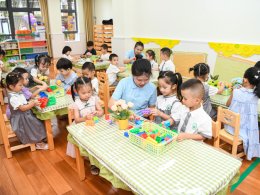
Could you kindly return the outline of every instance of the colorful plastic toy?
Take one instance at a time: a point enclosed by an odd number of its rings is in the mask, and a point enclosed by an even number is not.
[[[165,121],[164,124],[165,127],[170,127],[170,121]]]
[[[41,97],[43,98],[38,98],[38,100],[40,103],[40,108],[45,108],[46,107],[48,102],[48,98],[46,97]]]
[[[46,97],[48,97],[47,93],[43,92],[40,92],[39,95],[41,98]]]
[[[124,132],[124,136],[128,138],[129,136],[128,132]]]
[[[99,122],[99,119],[96,115],[95,117],[94,115],[93,120],[95,124]]]
[[[49,96],[47,106],[51,106],[56,104],[56,98],[53,96]]]
[[[151,114],[151,110],[149,109],[144,109],[140,111],[142,115],[150,115]]]
[[[86,120],[86,126],[94,126],[94,124],[95,124],[93,119],[89,120]]]

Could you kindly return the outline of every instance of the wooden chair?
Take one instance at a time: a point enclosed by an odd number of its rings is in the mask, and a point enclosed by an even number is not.
[[[12,151],[18,150],[23,148],[30,147],[31,151],[36,151],[35,144],[20,144],[13,146],[11,146],[11,142],[14,140],[18,140],[14,138],[17,138],[15,134],[12,130],[11,126],[5,114],[4,115],[1,108],[0,111],[0,125],[3,141],[7,158],[12,158]]]
[[[80,152],[78,146],[74,145],[75,149],[76,157],[76,164],[79,177],[80,181],[83,181],[85,178],[85,174],[84,161],[84,157],[80,155]],[[74,110],[70,108],[68,108],[68,119],[69,125],[72,125],[72,123],[74,119]]]
[[[104,110],[105,114],[109,114],[108,109],[108,103],[110,96],[110,95],[115,89],[114,85],[113,87],[109,87],[108,77],[106,73],[104,72],[99,72],[98,71],[97,76],[99,83],[99,96],[102,101],[103,101],[104,105]]]
[[[4,99],[3,90],[0,86],[0,105],[4,105]]]
[[[220,124],[218,121],[214,122],[216,121],[212,121],[212,134],[213,142],[213,146],[219,148],[219,138]]]
[[[222,107],[218,107],[218,111],[217,120],[220,124],[219,125],[225,124],[230,126],[234,128],[234,135],[229,134],[224,128],[219,130],[219,137],[217,141],[217,145],[219,145],[220,140],[224,141],[224,142],[229,144],[232,145],[232,155],[239,158],[245,155],[245,153],[243,152],[237,153],[237,149],[239,145],[243,144],[243,141],[239,138],[240,124],[240,115],[237,113],[235,113],[227,109],[223,109]]]

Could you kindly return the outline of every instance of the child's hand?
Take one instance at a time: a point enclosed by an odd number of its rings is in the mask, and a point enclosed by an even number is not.
[[[92,56],[92,53],[91,52],[87,52],[86,56],[87,55],[88,56]]]
[[[48,85],[46,84],[41,86],[38,88],[42,91],[46,91],[48,87]]]
[[[177,141],[182,141],[186,139],[187,139],[187,134],[185,133],[180,133],[177,137]]]
[[[33,104],[33,106],[40,106],[41,103],[36,99],[32,100],[29,102]]]
[[[94,111],[96,112],[95,115],[99,117],[101,117],[103,114],[103,110],[97,110],[99,111]]]
[[[94,115],[93,114],[89,114],[84,117],[86,121],[87,120],[92,120]]]
[[[133,114],[129,116],[129,120],[131,120],[131,121],[135,120],[136,116],[137,115]]]
[[[130,58],[131,62],[135,61],[136,59],[136,57],[132,57],[134,58]]]
[[[159,109],[154,108],[150,108],[151,112],[152,115],[155,116],[161,116],[161,111],[157,110]]]

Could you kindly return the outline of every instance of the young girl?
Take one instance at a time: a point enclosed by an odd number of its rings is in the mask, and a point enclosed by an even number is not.
[[[146,58],[149,62],[150,61],[152,69],[153,70],[157,70],[155,71],[159,70],[158,67],[158,65],[155,60],[155,52],[152,50],[147,50],[146,53]]]
[[[48,149],[48,145],[43,142],[46,137],[46,133],[44,125],[40,120],[35,117],[31,110],[32,107],[39,105],[39,103],[37,100],[29,101],[28,103],[22,92],[23,85],[24,79],[21,74],[12,72],[7,75],[6,80],[6,86],[9,91],[8,95],[11,114],[10,121],[12,128],[15,133],[20,141],[24,144],[31,143],[36,143],[36,149]]]
[[[49,77],[49,67],[51,63],[51,58],[47,55],[37,55],[35,58],[35,66],[31,69],[30,73],[32,77],[32,79],[30,81],[29,86],[32,86],[36,84],[39,84],[47,86],[46,82],[45,82],[42,80],[40,80],[39,76],[45,76]]]
[[[103,116],[103,110],[100,105],[98,96],[93,96],[93,91],[91,81],[89,78],[85,77],[79,77],[71,87],[72,97],[75,103],[71,106],[74,110],[74,122],[77,123],[84,122],[87,120],[91,120],[95,115],[99,117]],[[74,145],[68,142],[67,147],[67,155],[71,156],[71,157],[75,158],[75,150]],[[91,166],[91,173],[95,175],[97,175],[99,172],[98,168],[94,166]],[[79,98],[75,99],[75,90],[78,95]]]
[[[235,112],[240,114],[240,129],[239,134],[243,142],[244,151],[247,155],[247,159],[250,160],[254,157],[260,157],[260,145],[259,141],[258,118],[258,114],[257,110],[258,106],[258,100],[260,97],[260,72],[256,67],[251,67],[245,71],[243,81],[243,86],[238,89],[234,89],[232,94],[227,102],[227,106],[229,106],[229,109]],[[225,128],[226,131],[231,134],[234,134],[234,129],[231,127],[226,125]]]
[[[198,79],[203,83],[205,91],[203,103],[203,107],[206,112],[208,113],[211,118],[215,118],[216,116],[216,110],[212,108],[212,106],[210,102],[210,96],[213,96],[217,94],[221,94],[223,92],[224,88],[224,84],[221,85],[219,89],[216,87],[208,85],[207,81],[208,81],[210,71],[210,67],[207,64],[203,63],[198,63],[193,67],[189,69],[189,72],[193,71],[194,77]]]
[[[155,121],[158,125],[159,124],[163,121],[170,119],[170,115],[175,113],[178,112],[182,104],[181,103],[182,98],[180,89],[182,82],[182,76],[178,73],[174,73],[171,71],[163,71],[165,72],[160,72],[160,74],[158,78],[158,84],[161,95],[157,97],[156,106],[156,108],[152,108],[151,111],[152,115],[156,116],[155,117]],[[173,128],[177,129],[178,125],[178,121],[175,121],[174,126],[170,126]]]
[[[62,51],[62,55],[63,53],[62,57],[67,59],[71,61],[73,61],[73,58],[70,54],[72,51],[71,47],[67,46],[65,46]]]

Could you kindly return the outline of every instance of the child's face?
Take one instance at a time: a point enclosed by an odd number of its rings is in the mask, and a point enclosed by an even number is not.
[[[160,56],[161,60],[168,60],[169,58],[167,55],[161,52],[160,51]]]
[[[49,69],[49,63],[45,63],[45,64],[41,62],[39,64],[39,70],[44,73]]]
[[[165,82],[165,79],[161,78],[163,79],[159,79],[158,81],[159,89],[163,96],[167,96],[172,94],[175,93],[176,88],[176,84],[172,85]]]
[[[201,103],[201,99],[197,97],[195,97],[192,93],[190,89],[184,89],[186,90],[181,90],[182,97],[183,95],[182,103],[189,108],[191,108],[197,106]]]
[[[71,51],[67,51],[66,54],[68,57],[70,55]]]
[[[150,77],[144,74],[145,75],[137,76],[133,76],[135,84],[139,87],[142,88],[143,87],[149,82],[150,78]]]
[[[83,70],[82,71],[82,75],[90,79],[93,79],[95,74],[95,71],[90,71],[89,69],[85,69]]]
[[[5,56],[1,54],[0,56],[0,60],[2,60],[4,57]]]
[[[138,47],[134,48],[134,52],[136,56],[137,55],[139,54],[139,56],[142,52],[144,48],[141,46],[136,46]]]
[[[71,70],[72,69],[66,69],[68,70],[62,69],[59,70],[60,74],[61,74],[65,77],[66,77],[70,74]]]
[[[92,95],[93,90],[92,89],[90,86],[91,85],[83,85],[79,86],[78,92],[77,90],[79,96],[81,100],[85,101],[89,100],[89,99]]]
[[[101,48],[101,52],[102,54],[106,54],[107,52],[107,50],[103,48]]]
[[[19,80],[19,82],[15,85],[11,85],[9,86],[12,91],[16,92],[20,92],[22,90],[23,86],[24,79],[23,79]]]
[[[118,57],[113,57],[111,61],[111,64],[114,65],[118,65]]]
[[[27,86],[29,82],[29,74],[28,73],[24,73],[22,74],[23,80],[23,86]]]
[[[146,59],[150,61],[154,60],[153,59],[152,56],[150,56],[147,52],[146,54]]]
[[[93,48],[93,46],[88,46],[87,49],[89,51],[91,51]]]

